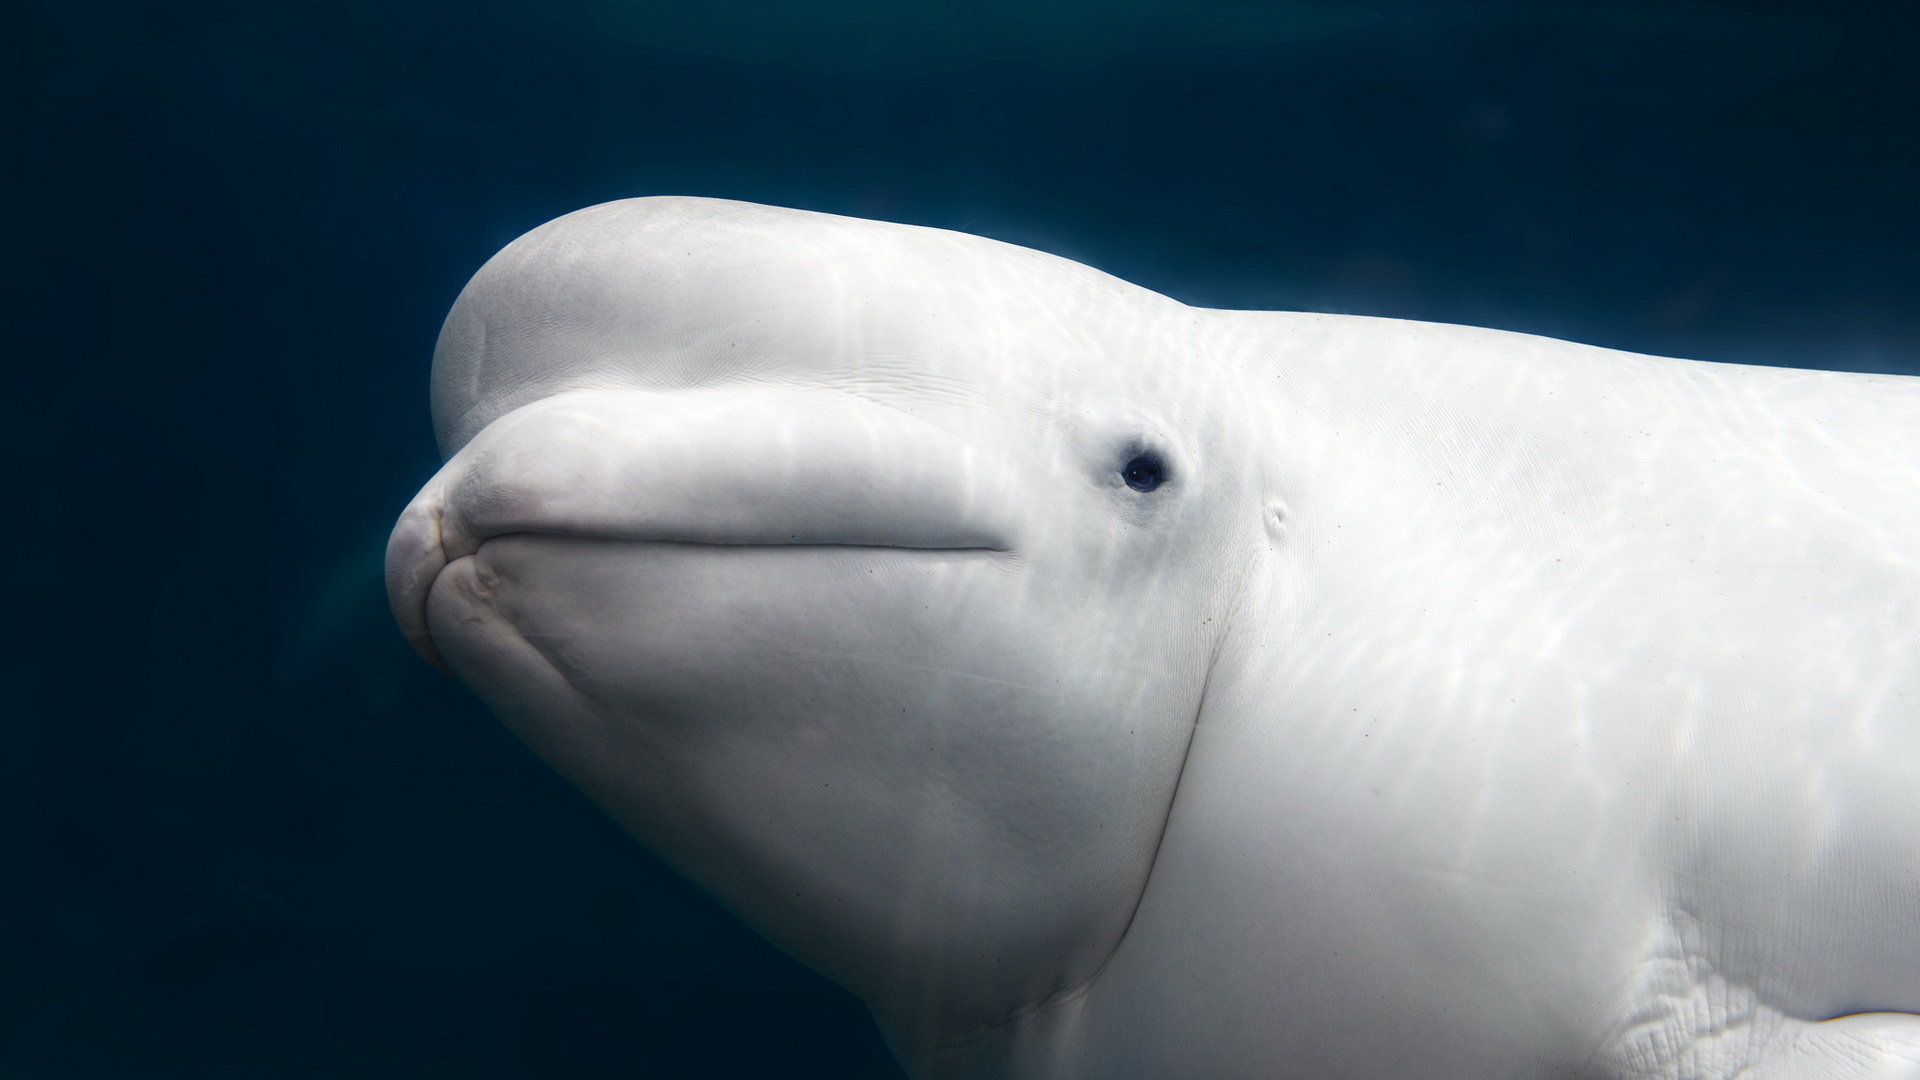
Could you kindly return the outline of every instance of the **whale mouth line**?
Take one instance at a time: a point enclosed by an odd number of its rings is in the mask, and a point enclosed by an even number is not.
[[[989,544],[962,542],[943,544],[901,542],[758,538],[735,540],[656,536],[626,536],[567,531],[518,530],[488,536],[475,547],[474,552],[494,541],[514,537],[534,537],[622,544],[731,549],[785,550],[790,549],[825,549],[996,554],[1013,555],[1016,549],[1011,544]]]
[[[403,633],[417,653],[448,675],[453,673],[434,643],[426,612],[429,595],[447,569],[454,564],[475,557],[491,542],[511,538],[540,538],[630,546],[741,551],[775,551],[803,549],[817,551],[925,553],[930,556],[972,556],[984,559],[1019,558],[1013,543],[964,540],[938,544],[905,540],[858,541],[833,539],[751,537],[737,539],[679,536],[638,536],[588,530],[514,528],[457,541],[443,531],[444,520],[438,512],[419,515],[404,515],[389,543],[387,571],[389,602]]]

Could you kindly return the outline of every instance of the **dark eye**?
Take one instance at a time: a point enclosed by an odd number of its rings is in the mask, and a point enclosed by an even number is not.
[[[1149,492],[1160,486],[1165,481],[1165,469],[1159,458],[1152,455],[1142,455],[1131,460],[1121,469],[1121,475],[1125,483],[1134,490],[1141,492]]]

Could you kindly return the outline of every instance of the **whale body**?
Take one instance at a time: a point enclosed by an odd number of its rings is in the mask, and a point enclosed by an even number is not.
[[[388,594],[406,636],[651,849],[778,945],[861,996],[910,1074],[921,1077],[1835,1078],[1920,1076],[1920,743],[1920,380],[1659,359],[1493,330],[1345,316],[1195,309],[1063,259],[969,235],[716,200],[650,197],[587,208],[527,233],[479,270],[448,316],[433,363],[434,424],[448,461],[400,517],[388,549]]]

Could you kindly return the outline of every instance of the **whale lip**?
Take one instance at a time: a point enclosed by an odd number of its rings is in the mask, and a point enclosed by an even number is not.
[[[448,461],[402,513],[388,542],[386,580],[392,612],[412,647],[442,671],[452,673],[432,640],[426,612],[428,596],[443,569],[497,536],[529,534],[726,547],[827,547],[1011,553],[1016,549],[1014,469],[940,429],[893,409],[840,395],[708,390],[670,393],[571,392],[522,407],[492,423]]]
[[[487,541],[504,536],[533,534],[738,549],[797,548],[892,551],[1010,553],[1015,549],[1003,543],[898,543],[800,539],[776,540],[761,539],[735,541],[677,536],[601,535],[589,532],[553,529],[526,529],[481,536],[455,529],[456,543],[450,550],[443,506],[415,504],[409,507],[392,532],[387,548],[386,581],[391,610],[408,643],[417,653],[445,674],[454,675],[434,641],[426,614],[429,597],[442,572],[455,561],[475,555]]]

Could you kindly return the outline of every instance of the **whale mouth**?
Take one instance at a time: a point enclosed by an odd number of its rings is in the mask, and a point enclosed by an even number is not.
[[[498,536],[536,534],[726,548],[833,548],[1005,553],[1014,552],[1013,469],[941,429],[902,412],[846,395],[725,389],[668,393],[574,392],[527,405],[494,421],[448,461],[402,513],[389,541],[385,574],[392,611],[414,650],[443,670],[449,670],[428,626],[427,599],[443,570]]]

